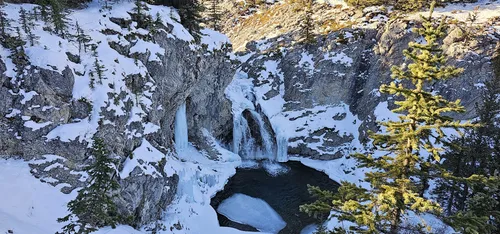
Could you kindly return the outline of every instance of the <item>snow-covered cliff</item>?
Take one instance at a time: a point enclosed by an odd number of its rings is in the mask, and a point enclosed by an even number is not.
[[[224,90],[233,77],[234,69],[228,57],[231,47],[226,36],[205,28],[200,43],[193,42],[193,38],[181,24],[176,10],[170,7],[148,5],[145,13],[151,15],[155,22],[154,27],[140,25],[134,17],[134,3],[126,1],[111,5],[111,9],[106,9],[100,1],[94,1],[83,9],[74,10],[67,16],[68,32],[64,37],[49,30],[52,26],[39,18],[33,20],[32,33],[36,38],[33,44],[29,43],[29,35],[22,28],[19,11],[23,9],[31,13],[38,5],[26,4],[5,4],[2,9],[11,23],[6,33],[28,42],[21,47],[9,48],[4,45],[0,49],[0,152],[2,163],[10,165],[8,158],[27,160],[31,173],[41,181],[56,187],[49,193],[59,190],[75,195],[75,189],[84,185],[87,177],[82,168],[90,162],[89,148],[95,137],[103,138],[111,153],[119,162],[116,178],[121,186],[116,198],[120,213],[134,218],[130,224],[137,227],[159,220],[165,210],[175,197],[183,166],[175,166],[180,160],[174,146],[175,113],[182,104],[186,105],[189,130],[189,140],[207,153],[206,157],[217,158],[222,154],[212,138],[223,138],[232,131],[230,102],[224,97]],[[27,233],[53,233],[62,226],[55,221],[66,212],[45,213],[48,207],[35,205],[30,208],[38,215],[52,217],[50,222],[42,222],[38,219],[14,215],[20,208],[15,195],[24,189],[11,191],[14,197],[1,198],[0,214],[8,217],[0,222],[2,229],[20,229]],[[51,201],[58,198],[38,197],[37,191],[28,191],[35,203],[48,203],[63,207],[69,197],[56,201]],[[71,35],[84,35],[88,38],[79,43],[80,39]],[[20,35],[16,35],[16,28],[21,28]],[[23,171],[27,166],[20,165]]]

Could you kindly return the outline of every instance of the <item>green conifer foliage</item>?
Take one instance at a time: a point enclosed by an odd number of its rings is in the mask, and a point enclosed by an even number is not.
[[[395,103],[397,107],[391,111],[399,114],[399,120],[395,121],[390,120],[380,123],[385,128],[385,132],[372,134],[373,143],[379,151],[386,152],[384,156],[378,157],[368,154],[354,154],[360,166],[371,169],[366,175],[366,181],[370,183],[370,189],[363,189],[352,184],[344,182],[336,198],[329,204],[335,212],[334,216],[342,220],[351,221],[357,225],[351,230],[362,233],[388,233],[395,234],[401,232],[403,218],[411,211],[416,214],[428,213],[440,213],[442,210],[439,204],[434,201],[421,196],[419,177],[433,178],[431,174],[420,169],[424,166],[439,166],[441,148],[436,147],[445,140],[444,128],[452,128],[457,130],[475,126],[469,123],[463,123],[443,114],[453,112],[465,112],[459,101],[448,101],[442,96],[431,93],[428,88],[433,82],[447,80],[460,74],[461,70],[452,66],[445,66],[446,58],[441,49],[439,41],[444,35],[444,19],[437,26],[433,23],[432,14],[435,3],[432,3],[429,17],[422,17],[422,27],[414,30],[426,40],[422,43],[411,42],[408,50],[404,51],[404,55],[411,62],[406,66],[393,66],[392,71],[392,76],[395,81],[387,85],[382,85],[380,91],[397,97]],[[429,165],[421,152],[427,152],[431,158]],[[303,205],[302,210],[310,213],[316,210]],[[427,227],[425,223],[420,228]]]
[[[116,172],[115,163],[113,159],[109,158],[109,154],[102,139],[95,139],[92,148],[92,155],[94,158],[94,162],[83,169],[89,174],[90,181],[88,186],[80,190],[76,198],[68,203],[68,208],[71,214],[59,219],[58,222],[68,222],[58,234],[71,234],[75,233],[82,234],[87,234],[97,230],[99,227],[110,226],[115,227],[120,220],[118,215],[116,206],[112,200],[112,195],[110,195],[110,191],[118,189],[119,185],[113,178]]]
[[[76,23],[76,33],[75,38],[78,43],[79,54],[80,52],[80,55],[83,49],[85,53],[86,51],[87,53],[87,42],[88,44],[91,40],[91,38],[87,35],[85,34],[83,30],[80,26],[78,20]]]
[[[65,7],[66,0],[37,0],[36,3],[40,5],[40,13],[41,17],[44,22],[52,24],[53,28],[46,28],[47,30],[52,31],[63,38],[66,38],[68,35],[68,24],[67,13]]]
[[[30,29],[29,22],[28,24],[29,18],[27,14],[27,12],[22,6],[21,9],[19,11],[19,21],[21,26],[24,31],[24,32],[28,32]]]
[[[63,5],[64,4],[59,1],[55,0],[49,0],[51,8],[51,19],[54,26],[54,30],[56,34],[60,35],[64,39],[67,35],[68,25],[67,20],[67,16]]]
[[[301,8],[303,8],[303,11],[301,17],[301,24],[300,22],[301,30],[301,39],[304,43],[309,44],[311,44],[315,42],[313,31],[314,29],[314,21],[312,17],[313,13],[313,12],[312,8],[314,3],[313,0],[302,0],[302,4]]]
[[[181,5],[178,10],[181,20],[182,25],[188,29],[188,30],[195,39],[195,41],[199,41],[201,38],[201,31],[200,33],[201,28],[200,24],[202,21],[201,13],[204,9],[203,5],[197,0],[189,0],[188,3]]]
[[[26,38],[29,42],[31,46],[34,46],[35,42],[39,37],[34,34],[32,30],[35,26],[34,21],[33,23],[34,18],[28,14],[28,13],[22,6],[19,12],[19,22],[23,30],[26,35]]]
[[[20,86],[23,81],[22,77],[25,73],[25,69],[29,64],[29,60],[24,47],[26,43],[22,37],[20,28],[16,26],[16,36],[12,36],[8,35],[4,38],[3,46],[10,49],[11,53],[9,56],[15,66],[17,82],[12,82],[16,84]]]
[[[213,29],[216,30],[220,30],[221,13],[219,3],[220,0],[210,0],[209,3],[208,12],[208,16]]]
[[[3,10],[3,5],[0,9],[0,31],[2,38],[6,38],[8,34],[7,32],[10,26],[10,22],[8,18],[7,19],[7,15]]]
[[[35,21],[38,21],[39,19],[40,14],[39,11],[39,7],[34,7],[32,10],[30,17]]]
[[[500,178],[498,174],[500,168],[500,128],[498,124],[500,120],[500,102],[499,98],[500,90],[500,76],[486,84],[486,89],[482,95],[482,103],[476,106],[476,111],[479,116],[477,123],[481,124],[479,128],[466,132],[464,137],[455,139],[452,143],[452,148],[444,156],[443,167],[452,175],[438,181],[436,192],[441,203],[445,204],[448,219],[452,226],[463,233],[498,233],[500,229],[500,187]]]
[[[105,66],[100,63],[98,58],[96,57],[93,65],[94,69],[95,70],[90,73],[91,84],[90,82],[90,87],[93,88],[94,88],[95,84],[95,79],[97,76],[98,80],[98,83],[101,84],[103,79],[106,79],[104,72],[106,71]]]

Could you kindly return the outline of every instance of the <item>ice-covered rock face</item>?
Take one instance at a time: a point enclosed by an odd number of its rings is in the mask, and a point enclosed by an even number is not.
[[[286,226],[286,224],[277,212],[263,200],[242,194],[235,194],[222,202],[218,207],[217,211],[231,220],[242,224],[246,224],[256,228],[260,231],[268,233],[277,233]]]

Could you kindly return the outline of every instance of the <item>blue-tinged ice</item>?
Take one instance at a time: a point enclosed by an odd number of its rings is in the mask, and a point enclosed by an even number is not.
[[[222,202],[216,211],[229,219],[235,222],[251,226],[262,232],[273,233],[277,233],[285,227],[286,223],[276,211],[268,204],[264,200],[237,193]]]
[[[184,102],[178,109],[176,113],[175,120],[174,132],[175,142],[175,146],[178,151],[185,149],[188,147],[188,131],[186,113],[186,105]]]

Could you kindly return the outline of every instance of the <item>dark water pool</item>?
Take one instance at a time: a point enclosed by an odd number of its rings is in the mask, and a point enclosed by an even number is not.
[[[299,206],[313,201],[307,190],[307,184],[321,187],[323,189],[336,190],[339,185],[333,181],[324,173],[305,166],[299,162],[289,162],[281,164],[291,169],[286,173],[276,176],[272,176],[262,168],[246,169],[242,168],[238,169],[236,173],[227,183],[223,191],[219,192],[211,201],[211,205],[216,209],[221,202],[236,193],[240,193],[264,200],[279,214],[288,225],[278,233],[281,234],[300,234],[301,230],[308,225],[316,222],[316,220],[299,211]],[[227,226],[246,231],[258,231],[251,226],[239,224],[228,219],[225,216],[218,214],[219,222],[221,226]]]

